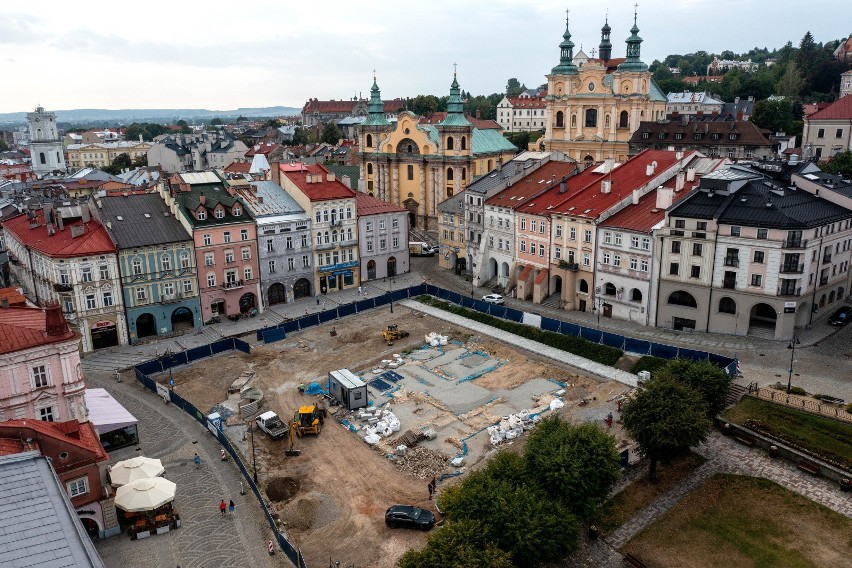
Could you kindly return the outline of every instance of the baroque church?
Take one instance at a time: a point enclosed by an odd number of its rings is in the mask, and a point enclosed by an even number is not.
[[[411,226],[430,231],[438,231],[438,204],[461,191],[476,177],[480,176],[512,158],[518,150],[497,129],[479,129],[464,114],[459,84],[454,72],[445,118],[436,124],[428,124],[410,111],[400,112],[395,123],[387,121],[379,88],[374,77],[367,119],[359,126],[359,161],[360,169],[359,190],[407,209]]]
[[[643,40],[639,35],[634,11],[634,24],[626,41],[626,58],[612,58],[611,29],[607,19],[601,31],[601,42],[596,56],[574,57],[568,18],[560,47],[560,61],[547,76],[548,92],[546,98],[546,127],[544,136],[530,145],[530,149],[559,151],[580,162],[590,163],[612,158],[619,162],[627,160],[631,135],[638,129],[641,121],[651,121],[665,118],[666,96],[654,82],[646,64],[641,61],[640,46]]]

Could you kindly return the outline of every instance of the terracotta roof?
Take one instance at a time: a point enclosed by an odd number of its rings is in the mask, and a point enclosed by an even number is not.
[[[518,209],[524,205],[531,202],[552,188],[558,188],[560,180],[575,173],[577,166],[575,162],[563,162],[549,161],[530,174],[486,200],[486,204],[505,208]]]
[[[366,104],[367,101],[347,100],[333,100],[327,101],[309,100],[303,108],[303,113],[350,113],[359,102]],[[383,100],[385,112],[397,112],[405,109],[405,100]]]
[[[550,214],[568,214],[574,217],[597,219],[600,215],[632,193],[636,189],[647,183],[653,176],[673,166],[679,161],[676,152],[657,150],[645,150],[607,173],[596,173],[590,182],[578,187],[579,183],[569,183],[569,190],[561,201],[553,204],[549,210]],[[656,161],[655,174],[647,176],[647,167]],[[682,158],[685,164],[694,152],[685,152]],[[608,181],[609,191],[604,193],[604,181]],[[593,168],[587,168],[583,173],[589,172]]]
[[[253,163],[244,161],[237,161],[233,162],[226,167],[224,171],[228,173],[249,173],[249,172]]]
[[[650,233],[652,228],[663,220],[665,216],[665,209],[656,208],[657,190],[648,193],[640,199],[638,204],[630,204],[620,211],[607,219],[599,226],[617,228],[639,232]],[[672,204],[677,203],[691,192],[687,187],[672,194]],[[674,190],[677,179],[673,178],[661,186]],[[695,184],[690,181],[690,187]]]
[[[832,103],[823,102],[819,103],[807,103],[803,104],[803,117],[808,118],[815,113],[824,109],[828,107]]]
[[[114,253],[116,249],[107,232],[98,221],[94,220],[84,223],[80,221],[68,221],[64,223],[64,230],[56,230],[54,235],[49,235],[44,219],[43,210],[37,210],[33,219],[39,223],[37,227],[31,228],[31,221],[25,213],[2,222],[4,229],[10,232],[15,238],[47,256],[65,258]],[[85,233],[73,239],[71,227],[75,225],[81,225],[85,227]]]
[[[688,146],[724,146],[739,145],[773,147],[773,142],[768,139],[763,130],[750,121],[694,121],[686,122],[674,120],[675,121],[642,121],[628,143],[632,145],[677,144]],[[676,139],[675,134],[682,134],[682,139]],[[701,134],[701,139],[695,139],[695,134]],[[728,139],[731,134],[736,136],[735,140]],[[645,133],[650,135],[646,138],[642,138]],[[718,135],[717,140],[712,137]],[[664,137],[660,138],[661,133]]]
[[[93,454],[96,461],[102,461],[109,458],[100,441],[94,426],[89,422],[80,423],[76,419],[64,422],[52,422],[30,419],[17,419],[0,422],[0,437],[7,437],[22,430],[31,430],[39,434],[38,438],[49,437],[61,442],[72,445]],[[53,464],[57,471],[63,470],[61,464]]]
[[[252,157],[256,154],[260,154],[267,155],[282,147],[281,145],[276,143],[263,143],[252,146],[245,154],[246,157]]]
[[[0,455],[7,455],[20,453],[24,451],[24,446],[23,441],[19,438],[0,438]]]
[[[405,209],[361,192],[356,192],[357,216],[359,217],[384,213],[405,212]]]
[[[279,165],[280,173],[287,178],[312,201],[320,201],[355,197],[355,192],[348,187],[335,177],[333,181],[328,180],[329,171],[321,165],[317,164],[288,163]],[[318,180],[309,182],[308,178],[316,179],[318,175]]]
[[[808,116],[808,120],[824,120],[822,119],[834,120],[839,119],[844,120],[848,120],[852,119],[852,96],[844,96],[823,109],[815,113]]]
[[[465,117],[475,128],[482,130],[498,130],[502,128],[495,120],[477,118],[466,114]],[[433,113],[428,117],[422,117],[419,124],[437,124],[443,121],[446,117],[447,113],[443,111]]]
[[[26,297],[20,292],[18,288],[10,287],[5,288],[0,288],[0,303],[4,300],[8,300],[8,307],[26,307]]]
[[[47,335],[47,316],[46,311],[40,308],[18,307],[0,308],[0,354],[10,353],[48,344],[73,340],[79,336],[69,329],[63,317],[55,335]],[[57,311],[60,318],[62,311]]]
[[[508,99],[514,108],[546,108],[546,103],[543,98],[519,97],[509,97]]]

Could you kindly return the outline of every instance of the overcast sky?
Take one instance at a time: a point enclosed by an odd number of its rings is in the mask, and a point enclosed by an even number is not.
[[[287,0],[246,2],[155,0],[133,4],[95,0],[81,2],[44,1],[5,3],[0,20],[0,77],[4,77],[0,112],[31,111],[38,103],[50,110],[81,108],[201,108],[227,110],[241,107],[302,106],[308,98],[341,99],[368,95],[375,68],[384,99],[422,94],[447,95],[455,62],[461,87],[474,94],[504,92],[507,78],[515,77],[530,87],[546,82],[545,75],[557,63],[566,7],[570,9],[572,40],[588,53],[597,46],[608,6],[614,57],[623,57],[633,18],[633,1],[586,2],[543,0],[335,0],[313,1]],[[808,29],[819,43],[846,37],[852,32],[852,2],[844,0],[640,0],[638,11],[643,60],[648,63],[672,53],[746,51],[753,47],[781,47],[789,39],[796,45]]]

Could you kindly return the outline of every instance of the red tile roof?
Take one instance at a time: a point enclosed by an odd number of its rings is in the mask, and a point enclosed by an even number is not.
[[[355,197],[356,192],[350,189],[336,178],[332,181],[328,180],[329,171],[324,166],[317,164],[283,163],[278,166],[282,176],[286,177],[312,201],[320,201]],[[308,181],[308,179],[315,180],[317,181]]]
[[[233,162],[226,167],[224,171],[230,173],[249,173],[253,163],[244,161],[243,162],[237,161],[238,162]]]
[[[375,197],[356,191],[357,217],[380,214],[384,213],[405,212],[406,209],[379,199]]]
[[[58,329],[56,335],[48,335],[47,328],[47,316],[46,311],[40,308],[18,307],[0,308],[0,354],[10,353],[52,343],[62,342],[75,339],[78,335],[69,329],[62,318],[62,327]],[[61,317],[61,310],[58,315]]]
[[[79,221],[67,221],[62,231],[56,230],[54,235],[49,235],[44,221],[43,210],[35,211],[35,219],[38,223],[38,227],[30,228],[31,222],[25,213],[2,222],[4,229],[10,233],[19,241],[48,256],[64,258],[102,254],[114,253],[116,249],[104,227],[97,220],[92,220],[86,223]],[[85,226],[85,233],[73,239],[71,229],[72,225],[81,225]]]
[[[650,233],[652,228],[663,220],[665,216],[665,209],[658,209],[656,205],[657,191],[654,190],[642,197],[636,205],[631,203],[623,209],[606,220],[600,226]],[[684,190],[672,193],[672,204],[677,203],[691,192],[686,186]],[[677,181],[673,178],[662,186],[673,190]]]
[[[19,438],[0,438],[0,456],[20,453],[24,451],[24,446],[23,441]]]
[[[543,98],[519,97],[509,97],[509,101],[513,106],[515,108],[546,108],[546,103]]]
[[[537,207],[542,213],[547,212],[551,214],[569,214],[573,217],[596,219],[608,209],[632,194],[633,190],[645,185],[653,176],[673,166],[679,161],[676,152],[659,150],[646,150],[631,158],[609,173],[594,173],[590,182],[580,185],[587,177],[568,184],[568,192],[562,196],[555,194],[548,195],[546,199],[539,200]],[[647,166],[656,161],[655,173],[651,176],[647,176]],[[609,181],[610,190],[606,192],[602,191],[605,179]],[[686,152],[681,159],[685,161],[695,152]],[[588,168],[582,173],[585,174],[595,168]]]
[[[486,204],[506,208],[517,209],[554,187],[558,188],[560,180],[571,175],[576,171],[577,165],[573,162],[562,162],[550,161],[515,183],[486,200]]]
[[[303,107],[303,113],[351,113],[354,108],[360,101],[352,100],[332,100],[328,101],[310,100]],[[397,112],[405,109],[405,101],[400,99],[398,100],[387,100],[383,101],[385,112]]]
[[[466,114],[465,117],[475,128],[482,130],[493,130],[503,128],[494,120],[477,118]],[[420,122],[423,124],[436,124],[442,122],[446,117],[447,113],[443,111],[431,113],[430,116],[421,118]]]
[[[109,458],[100,441],[99,436],[91,422],[80,423],[76,419],[64,422],[52,422],[30,419],[18,419],[0,422],[0,438],[10,438],[14,433],[29,430],[39,434],[38,438],[48,437],[61,442],[75,446],[94,455],[95,461],[102,461]],[[53,464],[58,471],[62,464]]]
[[[4,299],[8,301],[8,307],[26,307],[26,297],[20,292],[18,288],[10,287],[0,289],[0,305]]]
[[[282,147],[281,145],[276,143],[270,143],[266,142],[268,143],[257,144],[251,147],[245,154],[246,157],[252,157],[257,154],[267,155]]]
[[[852,119],[852,96],[844,96],[823,109],[809,116],[807,120],[836,119],[847,120]]]

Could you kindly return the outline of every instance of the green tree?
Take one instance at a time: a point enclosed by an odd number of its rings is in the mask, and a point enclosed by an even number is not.
[[[244,116],[241,115],[237,117],[236,122],[239,123],[244,122],[248,122],[248,118]]]
[[[668,361],[665,365],[655,372],[656,378],[671,379],[690,387],[701,395],[708,408],[708,417],[716,416],[724,408],[726,398],[730,389],[731,377],[719,367],[706,360],[696,361],[685,359],[676,359]]]
[[[520,83],[517,78],[510,78],[507,82],[505,93],[507,97],[514,97],[519,95],[526,90],[527,90],[526,86]]]
[[[805,86],[805,80],[796,62],[792,60],[787,66],[785,73],[779,80],[776,86],[776,90],[777,94],[794,99],[798,98]]]
[[[176,122],[175,125],[179,127],[179,131],[180,133],[187,134],[192,132],[186,120],[181,119]]]
[[[438,98],[432,95],[417,95],[417,96],[407,101],[407,109],[417,115],[422,116],[428,116],[439,110],[439,102]]]
[[[0,151],[5,151],[9,149],[9,147],[7,143],[3,140],[0,140]]]
[[[824,171],[845,177],[852,176],[852,152],[847,150],[832,157],[830,161],[823,167]]]
[[[293,136],[291,144],[294,145],[302,145],[307,144],[311,142],[311,136],[309,130],[301,127],[296,127]]]
[[[436,567],[451,568],[487,567],[496,568],[514,568],[509,553],[503,551],[493,542],[486,538],[487,527],[477,520],[448,521],[429,536],[426,547],[418,551],[410,550],[403,555],[398,562],[399,568],[432,568]]]
[[[693,389],[679,382],[669,379],[653,378],[637,395],[623,406],[622,421],[632,437],[639,445],[640,453],[649,460],[649,480],[655,483],[657,465],[660,461],[664,462],[684,453],[691,447],[705,441],[712,422],[707,417],[707,406],[700,394]]]
[[[210,125],[215,126],[223,125],[223,121],[220,117],[215,117],[210,121]]]
[[[755,104],[753,113],[750,119],[753,123],[762,128],[775,132],[785,132],[789,134],[797,134],[801,133],[801,123],[797,123],[794,111],[794,105],[792,101],[788,99],[781,100],[763,100],[759,101]]]
[[[148,163],[147,155],[141,155],[134,159],[133,162],[133,167],[145,167],[149,164]]]
[[[342,135],[338,127],[334,123],[330,122],[323,127],[321,136],[320,141],[328,144],[335,145],[338,143]]]
[[[597,425],[588,423],[578,426],[572,425],[555,416],[544,420],[530,433],[525,454],[528,475],[536,479],[552,498],[560,501],[580,518],[588,518],[605,499],[620,476],[619,456],[614,437],[606,433]]]
[[[515,565],[523,568],[534,566],[540,562],[562,558],[576,549],[580,528],[579,522],[560,502],[551,500],[545,491],[535,484],[527,481],[524,475],[518,473],[524,471],[524,460],[520,455],[501,451],[484,469],[470,474],[463,482],[444,491],[440,498],[440,506],[450,521],[464,520],[483,522],[486,538],[510,554]]]

